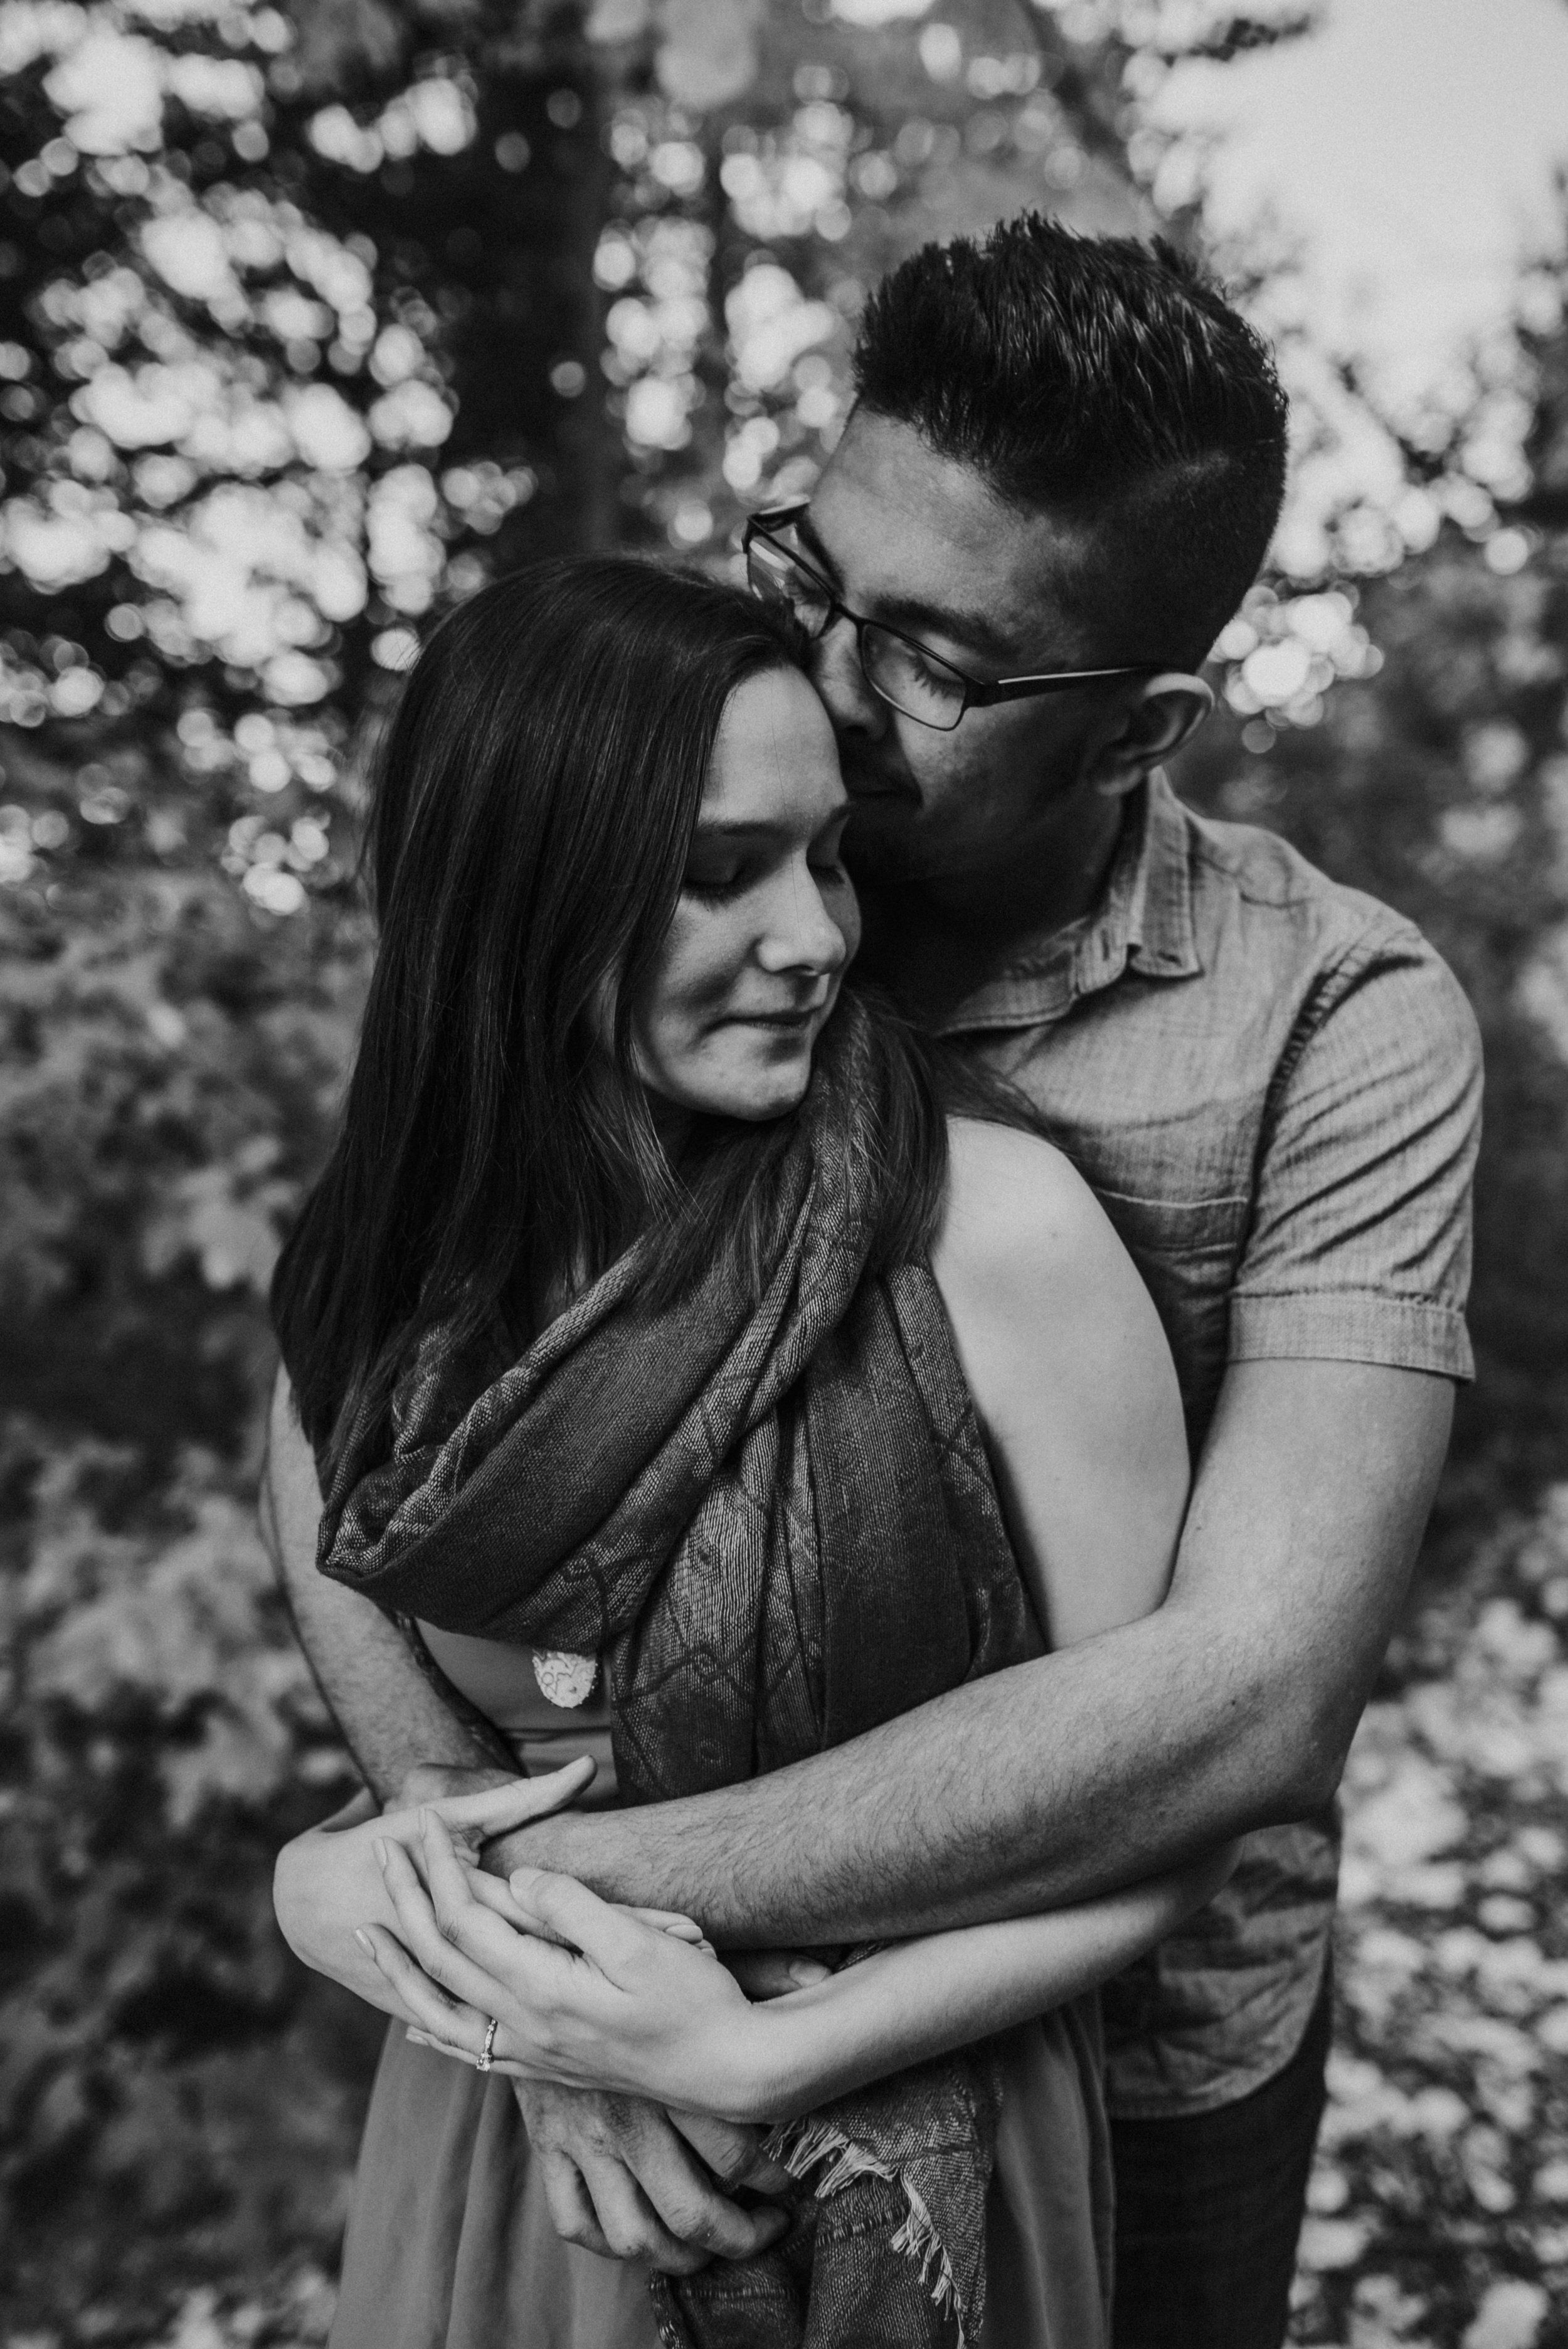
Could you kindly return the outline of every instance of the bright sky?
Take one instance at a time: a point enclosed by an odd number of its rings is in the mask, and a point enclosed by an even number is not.
[[[1506,322],[1522,256],[1557,244],[1563,222],[1551,186],[1553,165],[1568,164],[1568,8],[1562,0],[1326,0],[1321,27],[1303,39],[1221,65],[1181,67],[1158,101],[1161,118],[1222,132],[1213,169],[1211,224],[1221,233],[1245,233],[1265,207],[1301,237],[1311,326],[1324,342],[1372,361],[1381,390],[1399,402],[1426,394],[1466,346]]]

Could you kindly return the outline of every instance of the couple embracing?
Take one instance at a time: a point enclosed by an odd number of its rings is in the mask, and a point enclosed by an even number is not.
[[[273,1299],[285,1369],[274,1406],[264,1516],[302,1635],[368,1791],[279,1859],[278,1915],[297,1951],[391,2015],[349,2218],[335,2349],[1274,2349],[1324,2093],[1337,1775],[1403,1595],[1470,1358],[1462,1318],[1480,1078],[1472,1020],[1449,974],[1409,925],[1257,831],[1190,816],[1161,773],[1212,702],[1198,669],[1264,559],[1284,479],[1285,406],[1266,350],[1212,286],[1163,246],[1081,239],[1030,215],[905,263],[871,298],[855,357],[856,406],[810,505],[752,518],[748,592],[619,559],[550,564],[492,584],[442,624],[412,672],[382,751],[368,845],[381,942],[339,1137],[282,1261]]]

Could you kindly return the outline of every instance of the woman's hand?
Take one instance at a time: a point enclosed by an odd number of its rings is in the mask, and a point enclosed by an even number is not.
[[[284,1937],[301,1960],[386,2012],[411,2020],[391,1993],[387,1977],[354,1936],[367,1920],[391,1925],[397,1921],[376,1855],[376,1844],[418,1847],[423,1811],[411,1806],[381,1814],[366,1791],[334,1816],[294,1839],[280,1853],[274,1874],[274,1909]],[[479,1897],[510,1916],[516,1913],[505,1885],[477,1871],[480,1847],[486,1839],[571,1803],[591,1781],[594,1765],[585,1756],[559,1771],[536,1779],[517,1778],[469,1794],[448,1797],[428,1807],[449,1834],[454,1865],[463,1864],[479,1886]]]
[[[372,1915],[364,1926],[364,1940],[385,1976],[394,2010],[413,2016],[421,2041],[477,2064],[489,2042],[493,2067],[519,2077],[615,2090],[737,2120],[767,2118],[768,2011],[754,2007],[687,1920],[653,1920],[605,1903],[573,1878],[521,1868],[509,1879],[510,1915],[485,1894],[485,1881],[462,1866],[441,1817],[427,1810],[418,1851],[384,1837],[379,1856],[397,1930]]]

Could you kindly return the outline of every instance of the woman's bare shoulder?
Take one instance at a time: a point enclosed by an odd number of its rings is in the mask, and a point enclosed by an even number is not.
[[[944,1216],[933,1259],[938,1277],[988,1283],[995,1276],[1015,1282],[1077,1285],[1102,1275],[1108,1264],[1131,1265],[1092,1189],[1060,1148],[1026,1131],[966,1117],[949,1120],[949,1179]]]
[[[1013,1423],[1024,1408],[1058,1410],[1064,1391],[1117,1423],[1127,1410],[1179,1424],[1174,1370],[1153,1301],[1136,1267],[1088,1183],[1060,1150],[1025,1131],[957,1118],[950,1123],[950,1171],[944,1217],[931,1260],[981,1415],[997,1426]]]
[[[1188,1486],[1188,1463],[1180,1393],[1171,1350],[1148,1288],[1089,1186],[1060,1151],[1030,1133],[963,1119],[950,1124],[950,1175],[944,1224],[931,1257],[959,1356],[988,1444],[1011,1535],[1042,1622],[1057,1647],[1131,1619],[1157,1606],[1166,1588]]]

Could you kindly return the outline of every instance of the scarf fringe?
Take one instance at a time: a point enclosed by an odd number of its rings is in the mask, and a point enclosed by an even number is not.
[[[899,2187],[908,2204],[908,2215],[892,2240],[890,2249],[916,2261],[921,2282],[939,2313],[951,2315],[956,2328],[956,2349],[968,2349],[962,2308],[949,2256],[923,2200],[904,2175],[892,2168],[848,2136],[838,2126],[819,2116],[780,2126],[769,2134],[763,2149],[766,2155],[780,2163],[801,2183],[820,2164],[830,2165],[811,2188],[816,2199],[826,2200],[861,2177],[870,2175]]]

